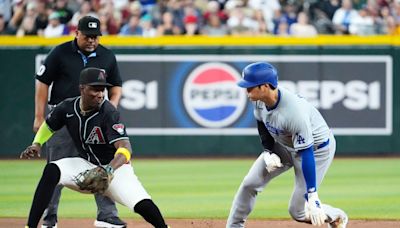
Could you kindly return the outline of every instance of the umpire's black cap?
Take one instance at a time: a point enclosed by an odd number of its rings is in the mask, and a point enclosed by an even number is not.
[[[102,69],[98,68],[91,67],[83,69],[80,74],[80,79],[79,83],[82,85],[99,86],[111,86],[113,85],[109,83],[108,84],[106,80],[107,76],[106,72]]]
[[[92,35],[101,36],[102,34],[100,28],[100,23],[99,19],[96,18],[91,16],[85,16],[81,18],[78,23],[78,30],[82,32],[85,35]]]

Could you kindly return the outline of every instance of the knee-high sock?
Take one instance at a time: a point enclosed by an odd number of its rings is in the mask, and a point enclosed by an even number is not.
[[[55,188],[59,181],[60,177],[60,172],[59,167],[54,164],[50,163],[46,165],[44,170],[40,181],[36,189],[36,190],[30,211],[28,222],[28,226],[36,228],[42,216],[44,211],[48,205],[53,194]]]
[[[141,215],[144,219],[155,227],[158,228],[166,228],[167,226],[165,223],[164,219],[159,209],[154,203],[152,200],[148,199],[144,199],[135,205],[134,210],[137,213]]]

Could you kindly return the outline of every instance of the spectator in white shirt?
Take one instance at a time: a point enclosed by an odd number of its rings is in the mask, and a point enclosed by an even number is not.
[[[251,9],[256,10],[261,10],[263,14],[264,19],[266,23],[268,32],[269,31],[273,31],[274,27],[273,18],[276,13],[281,10],[281,6],[279,0],[248,0],[248,5]]]
[[[349,27],[354,18],[358,16],[358,15],[357,11],[353,9],[352,2],[351,0],[343,0],[342,5],[342,7],[340,8],[335,12],[332,20],[337,34],[349,34]]]
[[[349,29],[350,34],[357,35],[371,35],[375,34],[374,27],[374,20],[368,13],[366,9],[360,9],[357,16],[352,20],[350,24]]]
[[[308,23],[308,15],[304,12],[300,12],[298,15],[297,22],[290,25],[290,33],[292,36],[301,37],[312,37],[317,36],[317,32],[316,28],[312,25]]]
[[[140,20],[140,24],[143,30],[142,35],[144,37],[155,37],[157,34],[157,30],[153,27],[152,22],[152,18],[150,14],[145,14]]]
[[[58,13],[59,12],[54,12],[49,15],[49,22],[47,26],[44,31],[44,36],[47,38],[59,37],[65,35],[69,34],[67,26],[61,23],[60,21],[60,17]]]

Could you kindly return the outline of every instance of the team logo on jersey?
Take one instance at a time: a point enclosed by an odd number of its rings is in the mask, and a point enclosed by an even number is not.
[[[300,134],[296,133],[297,139],[297,143],[300,144],[304,144],[305,142],[305,140]]]
[[[220,63],[206,63],[199,66],[192,71],[185,82],[183,89],[183,98],[184,106],[190,117],[197,123],[205,127],[215,128],[226,127],[233,123],[239,118],[246,106],[246,95],[242,89],[235,84],[242,77],[234,68],[226,64]]]
[[[115,124],[111,127],[121,135],[123,135],[125,131],[124,132],[125,126],[122,124]]]
[[[105,72],[106,71],[102,70],[99,72],[98,79],[100,81],[104,81],[106,77]]]
[[[37,73],[38,76],[42,76],[46,69],[45,65],[41,65]]]
[[[104,144],[106,143],[102,132],[100,127],[95,126],[93,128],[85,142],[87,144]]]

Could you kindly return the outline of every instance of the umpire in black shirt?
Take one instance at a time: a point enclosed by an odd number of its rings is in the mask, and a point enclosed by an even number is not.
[[[43,122],[45,117],[46,104],[50,110],[60,102],[67,98],[78,96],[80,95],[79,86],[79,76],[82,69],[89,67],[97,67],[105,70],[107,75],[107,82],[114,85],[107,90],[110,103],[117,107],[121,96],[121,90],[122,83],[115,56],[110,50],[99,44],[100,28],[100,21],[96,18],[90,16],[86,16],[79,20],[78,29],[74,40],[56,46],[48,55],[43,64],[39,69],[36,75],[35,96],[35,116],[33,128],[35,133]],[[76,156],[78,153],[66,128],[65,127],[54,134],[52,138],[48,141],[46,149],[48,161],[52,161],[67,157]],[[102,195],[95,195],[96,202],[98,207],[97,218],[94,225],[100,227],[126,227],[126,223],[119,219],[117,213],[118,213],[114,202]],[[42,228],[52,227],[56,227],[57,221],[57,211],[62,187],[60,186],[55,190],[51,201],[45,213],[44,220]],[[50,97],[48,101],[49,88],[52,84]]]

